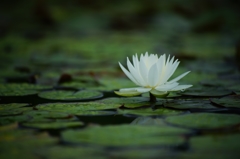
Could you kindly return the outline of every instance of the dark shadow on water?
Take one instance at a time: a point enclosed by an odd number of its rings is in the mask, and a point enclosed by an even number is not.
[[[120,115],[111,115],[109,116],[77,116],[79,120],[87,124],[92,124],[109,125],[126,124],[130,124],[135,118],[132,118]]]

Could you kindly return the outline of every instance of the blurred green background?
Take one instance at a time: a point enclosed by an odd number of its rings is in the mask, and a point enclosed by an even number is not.
[[[2,1],[0,7],[0,26],[1,48],[1,54],[18,53],[34,56],[38,56],[38,54],[73,54],[87,59],[95,57],[101,58],[107,60],[113,60],[137,53],[143,53],[147,51],[160,54],[165,53],[177,54],[188,58],[197,57],[209,57],[210,54],[216,57],[223,55],[233,55],[235,50],[235,45],[239,36],[239,20],[240,12],[239,8],[240,4],[239,0],[224,0],[220,1],[212,0],[199,0],[195,1],[189,0],[171,0],[167,1],[149,0],[100,0],[96,1],[92,0],[35,0],[31,1],[27,0],[11,0],[7,1]]]

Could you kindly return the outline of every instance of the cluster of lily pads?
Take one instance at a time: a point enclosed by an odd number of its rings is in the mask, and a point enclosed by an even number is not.
[[[155,103],[149,102],[149,94],[146,93],[136,97],[120,97],[115,95],[113,91],[102,91],[104,85],[91,88],[78,88],[71,85],[66,86],[67,82],[54,87],[44,85],[10,83],[0,84],[0,95],[1,99],[0,110],[0,129],[1,143],[0,147],[2,151],[1,158],[21,156],[27,158],[38,157],[57,158],[75,158],[78,156],[101,158],[116,156],[117,157],[145,158],[152,157],[177,157],[181,158],[199,156],[209,157],[219,152],[216,156],[230,156],[235,157],[237,150],[240,146],[238,141],[240,138],[239,132],[240,116],[240,97],[236,91],[222,87],[199,85],[183,92],[175,93],[163,98],[158,98]],[[127,79],[120,79],[120,81],[127,81]]]
[[[221,61],[214,62],[195,59],[195,55],[176,55],[183,62],[176,72],[176,76],[191,69],[191,73],[181,80],[181,84],[191,84],[195,86],[180,92],[171,92],[164,97],[157,98],[155,102],[149,102],[149,92],[137,93],[137,97],[120,97],[113,92],[123,88],[132,88],[136,85],[126,78],[117,65],[116,58],[124,65],[125,54],[121,54],[124,50],[115,56],[106,55],[106,61],[101,60],[95,52],[89,53],[91,47],[82,41],[83,51],[87,52],[87,56],[96,58],[91,60],[87,57],[79,56],[79,50],[69,50],[77,53],[69,55],[62,53],[56,54],[49,52],[45,55],[33,54],[4,54],[2,58],[5,59],[0,65],[3,69],[0,74],[0,158],[64,158],[173,158],[212,158],[213,154],[217,158],[239,158],[239,145],[240,134],[240,94],[239,75],[234,65],[229,65]],[[146,44],[145,39],[141,41],[138,36],[136,41]],[[102,52],[113,52],[107,49]],[[42,42],[47,45],[49,41]],[[50,48],[45,49],[46,53]],[[217,46],[218,50],[222,48]],[[123,46],[117,43],[116,45]]]

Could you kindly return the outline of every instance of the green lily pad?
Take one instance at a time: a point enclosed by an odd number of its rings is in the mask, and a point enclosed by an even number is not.
[[[45,86],[30,84],[22,83],[24,84],[0,84],[0,96],[24,96],[36,94],[41,90],[50,88],[46,86]]]
[[[234,126],[235,126],[240,123],[240,115],[230,114],[226,114],[208,113],[193,113],[191,114],[182,115],[176,116],[170,116],[165,119],[165,121],[171,124],[177,125],[179,126],[197,129],[209,129],[228,128]]]
[[[70,118],[70,115],[67,113],[59,112],[55,111],[57,112],[53,111],[55,112],[51,111],[47,111],[35,110],[31,110],[33,111],[28,111],[24,112],[24,115],[27,115],[32,117],[33,118],[40,118],[55,119],[65,119]]]
[[[236,108],[240,108],[240,95],[232,95],[234,96],[229,96],[218,99],[211,99],[211,102],[220,106],[229,107]]]
[[[34,90],[20,90],[12,88],[13,89],[1,89],[0,87],[0,96],[24,96],[33,95],[38,93],[38,91]]]
[[[18,115],[22,114],[23,111],[19,109],[17,110],[12,110],[0,111],[0,116],[5,116],[14,115]]]
[[[23,113],[23,111],[26,111],[32,109],[28,107],[23,107],[28,105],[29,104],[21,103],[11,103],[9,104],[0,104],[0,116],[14,115],[18,115]]]
[[[217,108],[210,104],[210,101],[206,100],[176,100],[178,99],[170,101],[169,102],[165,102],[164,105],[166,107],[177,109],[215,109]]]
[[[37,123],[54,122],[71,122],[76,120],[78,119],[74,116],[68,113],[55,111],[51,111],[37,110],[30,110],[32,111],[27,111],[23,112],[23,114],[28,116],[32,118],[27,122]]]
[[[100,98],[104,95],[101,92],[95,91],[84,90],[75,92],[74,91],[64,90],[56,90],[52,91],[48,91],[39,93],[38,96],[42,98],[53,100],[71,100],[69,101],[76,100],[87,100]]]
[[[163,159],[172,158],[177,158],[177,154],[176,154],[170,150],[164,148],[160,149],[162,148],[151,149],[153,148],[141,148],[137,149],[126,149],[114,150],[109,154],[114,158],[123,158],[140,159],[150,159],[165,158]]]
[[[154,110],[151,108],[144,108],[140,109],[118,109],[118,113],[122,114],[142,116],[166,116],[179,114],[183,113],[183,111],[170,109],[164,108],[159,108]]]
[[[189,133],[189,131],[185,129],[172,127],[161,127],[149,126],[129,125],[122,125],[118,126],[114,126],[96,127],[91,127],[80,131],[76,130],[67,130],[62,133],[62,139],[63,141],[75,144],[81,144],[85,143],[97,145],[110,146],[140,146],[161,145],[176,146],[181,144],[184,142],[184,138],[181,137],[181,134]]]
[[[232,91],[219,87],[202,87],[198,88],[195,87],[191,88],[190,88],[185,91],[185,92],[179,94],[188,96],[205,97],[220,97],[232,94]]]
[[[238,134],[227,134],[223,135],[217,135],[203,136],[193,137],[190,139],[191,151],[182,154],[178,156],[181,158],[191,158],[200,159],[202,158],[207,159],[211,159],[214,155],[214,158],[218,158],[222,159],[231,158],[236,159],[240,157],[239,152],[238,152],[240,148],[240,143],[235,141],[240,141],[240,135]]]
[[[8,110],[20,108],[25,106],[29,106],[28,105],[27,103],[11,103],[7,104],[0,104],[0,111],[4,110]]]
[[[123,106],[126,108],[135,108],[143,106],[151,106],[151,103],[149,102],[149,98],[141,97],[122,97],[120,98],[114,97],[110,98],[108,98],[97,101],[97,102],[106,104],[110,105],[114,105],[115,108]],[[155,104],[156,105],[162,105],[162,100],[158,100]]]
[[[83,111],[90,111],[90,110],[93,110],[94,111],[94,110],[115,109],[117,108],[120,107],[119,105],[111,105],[111,104],[99,103],[99,102],[83,102],[81,103],[79,102],[79,103],[51,103],[51,104],[41,104],[37,106],[36,107],[38,110],[45,110],[45,111],[64,112],[69,114],[82,114],[82,113],[88,113],[88,112],[83,112]],[[89,112],[91,114],[91,112]]]
[[[20,157],[23,158],[36,158],[36,154],[35,151],[41,149],[39,148],[47,147],[54,144],[57,144],[58,140],[59,139],[51,137],[46,133],[35,133],[34,131],[30,130],[22,130],[14,128],[10,129],[0,131],[0,140],[1,144],[0,145],[1,153],[0,155],[1,159],[16,158]]]
[[[44,122],[46,123],[42,122],[41,123],[35,122],[30,122],[22,123],[21,125],[32,128],[43,129],[62,129],[76,127],[83,126],[83,123],[79,121],[64,122],[60,121],[62,122]]]
[[[104,159],[106,158],[106,154],[104,153],[104,149],[100,147],[91,147],[93,148],[87,147],[78,147],[56,146],[53,146],[49,147],[38,150],[37,154],[43,158],[61,159],[66,159],[73,158],[71,159],[78,158],[85,158]]]
[[[108,111],[96,110],[98,111],[94,110],[89,110],[85,111],[79,111],[73,115],[80,116],[104,116],[109,115],[113,115],[116,113],[113,111]]]
[[[20,123],[18,122],[23,122],[28,120],[31,119],[27,116],[23,115],[17,115],[15,116],[10,116],[0,117],[0,125],[5,125],[17,122]]]
[[[236,153],[238,150],[239,152],[240,144],[240,143],[235,141],[240,141],[240,134],[226,134],[224,135],[216,135],[204,136],[192,137],[190,140],[191,146],[192,144],[193,149],[207,151],[212,150],[218,153],[223,152],[221,151]]]

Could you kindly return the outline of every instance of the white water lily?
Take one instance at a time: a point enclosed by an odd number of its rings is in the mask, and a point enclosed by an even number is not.
[[[147,51],[144,56],[142,53],[139,60],[137,53],[133,58],[132,60],[133,62],[132,64],[128,58],[127,59],[127,64],[128,70],[122,66],[122,65],[119,61],[119,64],[122,70],[130,80],[140,87],[130,88],[125,88],[118,90],[120,91],[115,91],[116,94],[123,96],[134,96],[139,95],[143,93],[149,92],[155,96],[159,96],[159,97],[168,95],[169,92],[174,91],[182,91],[192,86],[193,85],[179,85],[178,81],[189,73],[190,71],[184,73],[173,79],[169,81],[168,82],[169,79],[174,73],[178,66],[180,62],[176,59],[175,61],[173,56],[171,59],[169,54],[166,60],[166,56],[165,54],[161,55],[158,59],[158,54],[152,54],[148,55]]]

